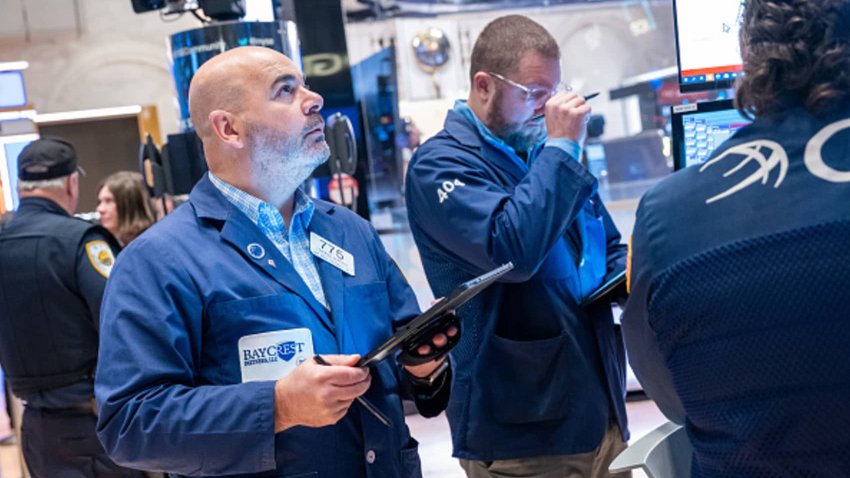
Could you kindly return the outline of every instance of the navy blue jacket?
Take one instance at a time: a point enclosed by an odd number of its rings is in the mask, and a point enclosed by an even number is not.
[[[575,219],[587,202],[592,200],[604,223],[608,250],[608,270],[622,269],[626,253],[614,224],[595,193],[596,179],[572,157],[557,147],[544,147],[528,171],[520,166],[519,159],[491,146],[465,118],[450,110],[443,130],[416,150],[408,171],[406,193],[410,225],[435,297],[444,295],[458,284],[510,260],[515,269],[458,311],[463,327],[462,339],[452,353],[455,377],[447,413],[451,425],[455,457],[482,461],[589,452],[599,445],[612,415],[626,438],[624,351],[618,327],[613,323],[610,307],[582,309],[576,296],[582,242]]]
[[[846,299],[850,284],[850,126],[847,113],[818,119],[799,107],[783,115],[760,118],[725,142],[705,165],[688,168],[661,182],[642,199],[632,237],[631,293],[623,319],[630,362],[646,391],[672,420],[685,424],[694,447],[694,477],[810,476],[815,477],[850,476],[850,329]]]
[[[163,470],[184,475],[245,475],[262,472],[261,477],[421,477],[417,447],[403,420],[399,369],[388,359],[372,370],[372,386],[365,396],[393,422],[391,430],[354,403],[339,424],[321,428],[296,427],[274,434],[274,380],[242,382],[240,337],[282,330],[309,329],[316,354],[365,354],[392,334],[393,328],[420,312],[414,294],[369,224],[348,210],[318,200],[309,229],[353,255],[356,275],[350,276],[323,260],[316,261],[332,314],[319,304],[293,267],[255,225],[237,209],[204,177],[192,192],[188,205],[177,209],[122,251],[107,287],[102,313],[102,343],[95,391],[101,408],[97,433],[115,462],[147,470]],[[258,245],[266,252],[261,258]]]
[[[26,197],[21,199],[19,208],[12,219],[0,227],[0,360],[14,394],[28,402],[30,407],[69,408],[87,402],[93,396],[93,376],[98,353],[98,319],[103,292],[114,255],[120,248],[110,233],[101,227],[70,216],[60,205],[45,197]]]

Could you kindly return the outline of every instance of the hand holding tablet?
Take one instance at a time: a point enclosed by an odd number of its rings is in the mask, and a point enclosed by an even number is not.
[[[452,325],[458,328],[458,333],[453,337],[448,337],[449,343],[433,353],[442,354],[452,347],[460,340],[460,323],[453,311],[492,284],[514,267],[510,262],[462,284],[452,291],[449,295],[432,306],[394,334],[382,344],[370,352],[358,362],[356,366],[368,366],[382,360],[400,348],[411,362],[424,363],[435,359],[430,354],[424,357],[416,357],[415,351],[421,345],[430,343],[435,333],[444,332]]]

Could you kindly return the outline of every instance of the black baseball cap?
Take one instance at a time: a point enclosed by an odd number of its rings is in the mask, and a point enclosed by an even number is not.
[[[74,147],[66,140],[56,137],[46,137],[34,141],[25,147],[18,156],[18,180],[31,181],[47,180],[67,176],[78,171],[84,175],[84,171],[77,164],[77,156]]]

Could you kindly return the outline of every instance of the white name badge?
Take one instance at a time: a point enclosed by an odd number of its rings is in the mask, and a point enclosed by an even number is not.
[[[314,356],[314,349],[311,332],[306,327],[251,335],[240,337],[238,344],[242,382],[277,380],[286,376],[290,373],[300,364]]]
[[[329,263],[351,276],[355,276],[355,268],[354,257],[348,252],[315,233],[311,231],[310,242],[311,252],[317,257]]]

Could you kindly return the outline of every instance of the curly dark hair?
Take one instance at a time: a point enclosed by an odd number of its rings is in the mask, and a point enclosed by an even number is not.
[[[739,84],[736,97],[738,109],[748,117],[781,112],[793,105],[802,105],[811,113],[819,116],[827,114],[842,106],[850,96],[850,0],[747,0],[741,30],[741,50],[744,60],[744,76]]]
[[[740,38],[745,74],[739,84],[736,96],[738,110],[749,117],[781,112],[793,105],[802,105],[811,113],[820,116],[827,114],[844,105],[850,94],[850,0],[747,0]]]
[[[469,76],[471,82],[477,72],[493,72],[505,75],[510,75],[518,70],[520,61],[525,53],[529,51],[535,51],[548,58],[560,59],[560,50],[557,42],[545,28],[527,17],[519,15],[508,15],[494,19],[484,28],[475,42],[471,55]]]

